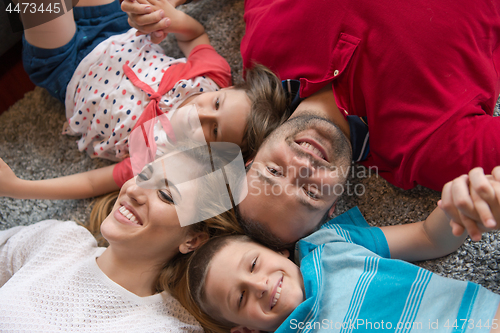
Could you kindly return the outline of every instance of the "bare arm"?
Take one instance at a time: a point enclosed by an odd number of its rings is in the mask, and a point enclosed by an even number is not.
[[[79,199],[97,196],[115,191],[119,189],[112,176],[114,165],[109,166],[86,172],[58,178],[34,181],[19,179],[4,161],[0,158],[0,196],[4,196],[19,199]]]
[[[500,192],[500,167],[495,167],[489,176],[485,175],[482,168],[476,168],[470,171],[468,175],[462,175],[444,185],[442,193],[442,199],[438,202],[438,206],[425,221],[411,224],[386,227],[381,228],[385,235],[393,258],[414,261],[430,259],[446,255],[456,250],[463,242],[468,232],[473,240],[478,241],[485,230],[500,229]]]
[[[446,215],[440,208],[436,208],[425,221],[401,225],[383,227],[381,228],[387,240],[391,254],[391,258],[409,261],[417,261],[431,259],[441,257],[453,252],[461,246],[468,233],[464,233],[458,237],[453,234],[449,219]]]

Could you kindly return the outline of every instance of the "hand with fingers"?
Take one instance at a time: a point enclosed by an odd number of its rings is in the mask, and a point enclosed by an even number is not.
[[[164,9],[154,5],[146,0],[124,0],[121,5],[122,10],[128,14],[128,21],[130,25],[138,30],[137,35],[151,34],[151,41],[156,44],[160,43],[168,34],[168,29],[171,24],[171,19]],[[181,0],[180,1],[172,0],[166,1],[170,3],[173,8],[185,2]]]
[[[463,175],[448,183],[443,187],[442,198],[437,204],[447,215],[451,220],[450,224],[454,235],[461,235],[466,229],[472,240],[476,241],[480,240],[483,232],[495,229],[500,229],[500,166],[494,168],[491,175],[485,175],[482,168],[476,168],[470,171],[468,175]]]
[[[199,45],[210,44],[209,38],[200,22],[195,19],[184,12],[176,9],[169,0],[124,0],[121,5],[123,10],[128,12],[130,25],[138,29],[135,35],[140,35],[146,33],[151,33],[151,40],[154,44],[160,42],[166,34],[173,33],[179,47],[187,58],[192,50]]]

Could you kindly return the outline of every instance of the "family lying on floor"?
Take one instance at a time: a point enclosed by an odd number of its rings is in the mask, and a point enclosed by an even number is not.
[[[474,3],[465,0],[398,4],[385,0],[375,2],[273,1],[245,0],[246,33],[241,44],[246,82],[232,87],[229,64],[214,50],[201,23],[174,7],[184,1],[137,0],[80,0],[76,7],[46,23],[32,27],[37,13],[20,13],[26,28],[23,39],[23,63],[32,80],[66,105],[65,134],[79,135],[78,148],[93,156],[117,161],[115,165],[61,178],[32,181],[19,179],[0,158],[0,195],[15,198],[73,199],[99,196],[87,226],[52,220],[0,231],[0,327],[2,331],[177,332],[339,331],[358,332],[385,329],[401,332],[500,331],[500,296],[472,282],[447,279],[408,262],[439,258],[457,250],[467,236],[478,242],[483,232],[500,228],[500,130],[500,119],[492,115],[500,90],[500,4],[495,2]],[[442,191],[441,201],[425,221],[385,227],[369,227],[357,207],[333,219],[334,209],[353,161],[376,167],[384,179],[406,190],[418,184]],[[171,59],[157,44],[170,32],[187,58]],[[228,163],[227,154],[215,154],[223,142],[237,147],[242,164]]]

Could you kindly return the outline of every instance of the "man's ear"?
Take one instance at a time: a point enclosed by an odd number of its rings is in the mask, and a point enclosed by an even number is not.
[[[229,331],[232,333],[257,333],[261,332],[260,330],[250,329],[246,327],[242,326],[236,326],[238,327],[234,327]]]
[[[248,160],[245,164],[245,168],[247,168],[253,163],[253,159]]]
[[[193,251],[204,243],[208,240],[209,236],[207,233],[203,232],[198,232],[194,233],[189,233],[186,238],[184,242],[179,246],[179,251],[184,254],[186,254]]]
[[[338,199],[336,199],[334,203],[332,205],[328,212],[328,216],[330,220],[331,218],[332,220],[333,216],[336,206]]]

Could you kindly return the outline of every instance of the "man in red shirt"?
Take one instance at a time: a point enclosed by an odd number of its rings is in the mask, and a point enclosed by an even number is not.
[[[353,129],[347,115],[360,117],[366,123],[369,130],[369,156],[364,163],[369,166],[376,166],[380,175],[396,186],[408,189],[420,184],[438,191],[447,182],[477,166],[481,166],[487,174],[500,162],[500,118],[492,116],[500,90],[500,1],[444,0],[440,1],[424,0],[417,2],[381,0],[377,1],[360,0],[351,1],[245,0],[245,14],[246,32],[241,44],[241,51],[245,68],[257,61],[268,67],[284,79],[294,80],[301,102],[293,116],[301,116],[306,110],[299,106],[307,102],[315,114],[333,121],[350,140],[354,150]],[[157,30],[165,21],[149,27],[145,19],[139,29],[146,32]],[[331,198],[321,206],[323,214],[329,210],[335,199]],[[262,217],[270,213],[256,211],[260,204],[252,202],[253,212]],[[294,215],[299,206],[287,205],[286,214]],[[364,140],[361,144],[364,148],[368,143]],[[257,163],[267,162],[256,158]],[[274,200],[268,197],[268,204]]]
[[[477,166],[482,166],[488,174],[500,161],[500,118],[491,117],[499,94],[500,84],[500,1],[432,1],[428,0],[416,2],[383,0],[379,1],[276,1],[252,0],[245,2],[246,33],[240,45],[245,67],[256,61],[266,65],[283,79],[300,79],[300,97],[309,97],[325,85],[332,86],[337,105],[342,113],[367,117],[371,155],[366,163],[378,167],[380,175],[396,186],[406,189],[414,187],[417,183],[439,191],[445,183]]]
[[[500,119],[491,117],[500,91],[499,71],[500,63],[500,2],[460,0],[406,2],[358,0],[354,2],[346,0],[339,1],[247,0],[245,6],[246,31],[240,46],[245,68],[256,62],[261,63],[277,73],[283,79],[300,80],[300,98],[307,98],[325,86],[331,87],[336,103],[342,114],[365,117],[369,130],[370,155],[365,163],[378,167],[379,174],[396,186],[407,189],[419,184],[438,190],[448,181],[476,166],[482,166],[488,174],[500,161]],[[329,112],[331,120],[336,111],[334,106]]]

